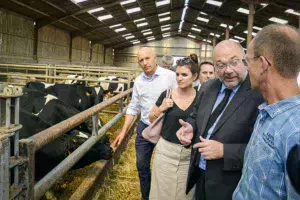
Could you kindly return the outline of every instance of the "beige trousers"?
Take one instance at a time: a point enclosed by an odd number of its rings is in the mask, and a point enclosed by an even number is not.
[[[185,194],[188,171],[190,160],[191,149],[186,149],[181,145],[173,143],[167,141],[161,137],[157,143],[155,153],[152,170],[151,185],[150,195],[150,199],[161,200],[188,200],[193,199],[194,193],[194,188],[190,191],[188,195]]]

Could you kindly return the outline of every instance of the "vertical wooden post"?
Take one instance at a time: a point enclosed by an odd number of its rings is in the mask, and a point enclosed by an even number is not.
[[[229,30],[229,25],[227,24],[225,35],[225,40],[228,40],[229,38],[229,34],[230,28]]]
[[[213,41],[213,47],[217,46],[216,45],[216,36],[214,34]]]
[[[252,39],[253,24],[254,18],[254,4],[252,0],[250,1],[249,2],[249,8],[248,23],[248,28],[247,43],[247,49],[248,47],[248,46]]]
[[[35,60],[39,59],[37,58],[38,48],[38,35],[39,25],[39,21],[36,21],[34,26],[33,39],[33,59]]]
[[[104,65],[106,62],[106,45],[104,45],[104,48],[103,57],[104,55],[103,60]]]
[[[69,35],[70,36],[69,47],[69,61],[71,64],[72,60],[72,41],[73,37],[71,31]]]

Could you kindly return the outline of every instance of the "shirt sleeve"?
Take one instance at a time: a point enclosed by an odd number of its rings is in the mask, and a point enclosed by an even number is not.
[[[176,73],[172,73],[172,82],[171,89],[174,89],[178,87],[177,81],[176,78]]]
[[[126,112],[126,114],[133,115],[137,115],[137,114],[140,109],[139,98],[138,89],[137,91],[136,83],[133,88],[133,91],[130,103],[128,106],[128,108]]]
[[[162,92],[155,104],[156,104],[157,108],[158,107],[162,104],[163,100],[166,96],[166,91]]]

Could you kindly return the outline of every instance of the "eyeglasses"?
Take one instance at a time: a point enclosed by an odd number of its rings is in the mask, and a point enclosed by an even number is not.
[[[244,59],[234,59],[232,60],[227,63],[218,62],[215,64],[215,68],[220,71],[221,70],[223,70],[227,68],[227,66],[228,66],[232,67],[230,68],[233,69],[238,66],[239,63],[243,62],[245,65],[245,63]]]
[[[244,55],[244,59],[246,62],[248,66],[249,64],[251,59],[255,60],[256,59],[260,57],[261,57],[261,55],[255,56],[251,58],[250,58],[246,55]],[[267,62],[270,67],[271,65],[271,64],[266,57],[262,56],[266,61]]]
[[[185,57],[185,58],[177,60],[176,63],[177,66],[183,66],[189,64],[194,64],[194,61],[191,59],[187,57]]]

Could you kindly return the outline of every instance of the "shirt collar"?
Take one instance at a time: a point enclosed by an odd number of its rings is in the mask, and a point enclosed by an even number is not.
[[[274,103],[270,105],[267,104],[267,102],[262,103],[258,108],[260,111],[261,112],[265,112],[267,113],[273,118],[282,113],[290,109],[291,109],[296,106],[300,105],[300,94],[293,97]]]
[[[226,91],[223,91],[227,88],[222,82],[222,85],[219,93],[223,93]],[[236,93],[240,87],[242,85],[239,85],[231,91],[235,94],[236,94]]]
[[[153,79],[155,77],[160,75],[162,70],[162,69],[159,65],[155,65],[157,66],[157,68],[155,72],[152,77],[153,78],[149,78],[144,71],[142,74],[142,76],[147,79]]]

